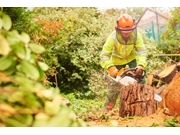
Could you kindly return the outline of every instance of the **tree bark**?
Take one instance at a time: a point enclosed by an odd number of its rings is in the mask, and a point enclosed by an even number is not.
[[[142,84],[133,84],[131,85],[125,86],[121,89],[120,94],[120,103],[119,116],[123,117],[132,116],[147,116],[153,114],[157,109],[157,103],[154,99],[154,91],[152,87],[148,85]]]

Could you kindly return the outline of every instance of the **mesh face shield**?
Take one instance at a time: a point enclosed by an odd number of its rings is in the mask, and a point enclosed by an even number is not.
[[[131,28],[126,27],[128,28],[122,28],[116,27],[116,32],[121,33],[121,32],[124,33],[130,33],[134,31],[135,28],[136,30],[137,25],[135,25]]]

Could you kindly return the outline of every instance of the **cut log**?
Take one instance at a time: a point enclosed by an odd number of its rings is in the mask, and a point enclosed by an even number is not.
[[[180,89],[179,85],[180,79],[180,72],[177,72],[173,79],[164,89],[161,94],[163,100],[160,102],[158,104],[159,107],[164,109],[167,108],[168,108],[170,113],[173,115],[180,115]]]
[[[165,68],[163,71],[158,74],[159,78],[164,82],[168,84],[169,83],[170,83],[174,76],[175,76],[177,68],[176,69],[176,64],[166,67]]]
[[[180,62],[178,62],[177,65],[177,70],[179,73],[180,69]]]
[[[147,75],[147,84],[152,86],[154,82],[153,79],[156,78],[154,79],[159,79],[158,74],[159,74],[159,70],[153,70],[152,72]]]
[[[155,92],[159,87],[163,85],[164,83],[158,75],[161,71],[159,70],[155,70],[153,71],[152,72],[148,74],[147,79],[147,85],[149,85],[153,87]]]
[[[147,116],[153,114],[157,109],[157,103],[154,99],[154,91],[152,87],[148,85],[144,84],[131,84],[133,85],[129,85],[122,88],[120,92],[120,103],[119,116],[123,117],[132,116]]]
[[[147,84],[150,85],[152,85],[153,81],[153,74],[148,74],[147,80]]]

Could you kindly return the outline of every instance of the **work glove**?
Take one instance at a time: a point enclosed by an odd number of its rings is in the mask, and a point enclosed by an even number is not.
[[[113,77],[117,76],[118,72],[118,69],[114,66],[112,66],[108,68],[108,73]]]

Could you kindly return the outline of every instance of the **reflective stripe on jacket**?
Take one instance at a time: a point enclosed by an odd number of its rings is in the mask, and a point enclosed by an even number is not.
[[[123,40],[121,35],[119,34],[116,35],[116,31],[113,31],[109,36],[106,41],[100,54],[100,64],[103,68],[107,69],[111,66],[116,65],[123,65],[128,63],[135,59],[136,59],[137,65],[142,65],[145,67],[147,66],[146,57],[146,49],[143,43],[143,40],[139,32],[136,31],[131,33],[131,34],[127,43]],[[117,39],[118,37],[118,41]]]

